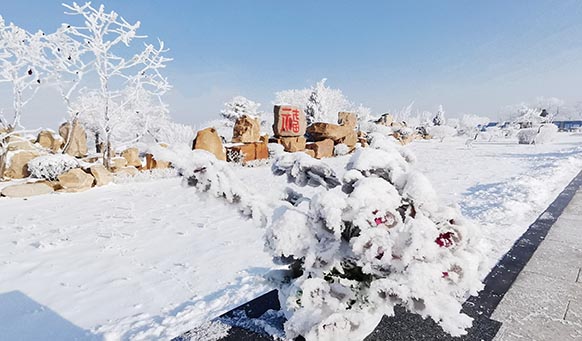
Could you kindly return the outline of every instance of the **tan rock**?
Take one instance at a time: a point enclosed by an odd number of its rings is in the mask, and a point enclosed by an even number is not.
[[[348,112],[339,112],[338,115],[338,124],[342,126],[347,126],[351,128],[352,129],[356,129],[357,127],[357,117],[354,113]]]
[[[347,136],[349,133],[354,131],[353,129],[347,126],[342,126],[334,124],[317,122],[318,123],[314,123],[307,128],[307,133],[313,140],[318,141],[322,141],[328,139],[330,139],[337,143]]]
[[[255,143],[256,148],[255,152],[255,156],[256,160],[261,160],[270,158],[269,157],[268,142],[268,138],[267,136],[267,141],[263,142]]]
[[[5,177],[13,179],[19,179],[29,177],[30,173],[28,169],[28,162],[37,157],[41,155],[35,151],[20,151],[12,155],[10,162],[5,171]]]
[[[95,180],[93,176],[85,172],[81,169],[76,168],[68,171],[58,176],[59,183],[64,188],[60,191],[69,192],[78,192],[85,191],[91,188]]]
[[[261,142],[265,143],[269,143],[269,141],[270,139],[268,134],[264,134],[266,135],[261,136],[259,140]]]
[[[306,138],[302,136],[297,136],[299,137],[282,137],[278,139],[279,143],[284,147],[285,151],[290,152],[296,152],[305,150],[306,142]]]
[[[15,198],[28,197],[39,195],[47,194],[54,191],[52,187],[46,184],[41,182],[35,183],[30,183],[11,185],[6,187],[1,190],[1,195],[7,197]]]
[[[123,168],[127,166],[127,159],[123,157],[114,157],[110,159],[110,169],[112,169],[114,171]]]
[[[8,138],[8,151],[33,151],[37,150],[33,144],[33,143],[26,139],[20,136],[16,135],[13,135]]]
[[[353,148],[357,144],[358,140],[357,132],[355,130],[351,130],[346,136],[337,141],[337,143],[342,143],[347,145],[348,147]]]
[[[139,170],[135,167],[131,166],[126,166],[128,167],[124,167],[115,171],[115,174],[120,174],[124,175],[135,176],[139,174]]]
[[[64,143],[64,140],[59,136],[55,136],[52,131],[44,130],[39,133],[37,137],[36,142],[44,148],[56,153],[60,149]]]
[[[394,121],[394,119],[392,115],[388,113],[386,113],[382,115],[375,123],[386,126],[391,126]]]
[[[305,149],[303,152],[312,157],[315,158],[315,151],[311,149]]]
[[[65,153],[75,157],[83,157],[88,154],[87,143],[87,137],[86,133],[84,129],[78,121],[79,120],[74,120],[72,126],[72,132],[71,129],[71,124],[68,122],[62,124],[59,128],[59,134],[63,139],[65,141]],[[68,143],[66,143],[68,138],[70,138]]]
[[[111,183],[113,180],[113,174],[102,165],[100,164],[96,164],[98,165],[94,165],[89,168],[90,172],[95,179],[95,182],[96,186],[102,186]]]
[[[226,153],[223,147],[221,139],[217,132],[215,128],[207,128],[202,130],[198,131],[197,135],[193,143],[193,149],[198,149],[205,150],[215,155],[218,160],[226,161]]]
[[[247,143],[258,142],[260,139],[260,124],[259,120],[251,117],[247,115],[243,115],[236,120],[233,130],[233,134],[232,143]]]
[[[302,109],[291,106],[274,106],[274,120],[273,129],[275,137],[292,137],[301,136],[305,135],[307,123],[305,115]]]
[[[99,157],[97,156],[89,156],[91,157],[86,157],[82,159],[83,162],[90,163],[95,163],[99,161]]]
[[[41,181],[31,182],[29,183],[41,183],[51,187],[54,191],[56,191],[62,189],[62,187],[58,181],[40,180]]]
[[[313,150],[315,158],[320,159],[326,157],[332,157],[334,152],[334,141],[330,139],[326,139],[326,140],[314,142],[314,143],[307,144],[306,148],[312,150]]]
[[[254,142],[256,143],[239,144],[227,147],[227,161],[232,162],[240,162],[245,163],[256,160],[268,159],[269,155],[268,147],[268,143],[260,142]]]
[[[415,138],[414,134],[408,134],[404,135],[398,132],[395,132],[395,133],[391,135],[395,138],[403,145],[409,144],[411,142],[415,140]]]
[[[139,156],[139,152],[138,148],[128,148],[121,153],[121,156],[127,160],[127,165],[130,166],[138,167],[142,167],[142,163],[140,158]]]
[[[146,170],[157,169],[165,169],[170,168],[171,164],[171,162],[166,161],[156,160],[153,155],[148,153],[147,155],[146,153],[146,164],[145,168]]]
[[[403,122],[398,122],[394,121],[396,122],[392,122],[391,126],[398,129],[402,128],[406,126]]]
[[[227,147],[227,161],[232,162],[242,162],[242,163],[255,160],[256,154],[256,147],[254,143],[247,144],[240,144],[232,146]]]

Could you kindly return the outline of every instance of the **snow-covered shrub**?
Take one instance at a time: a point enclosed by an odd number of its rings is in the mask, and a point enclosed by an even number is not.
[[[553,141],[557,134],[559,129],[555,124],[547,123],[549,124],[544,124],[542,125],[538,128],[539,132],[535,138],[535,144],[543,144],[548,143]]]
[[[441,126],[445,124],[446,123],[445,116],[445,112],[442,105],[439,105],[439,108],[432,121],[433,125],[436,126]]]
[[[280,144],[276,143],[270,143],[268,144],[269,158],[273,158],[273,159],[284,153],[284,146]]]
[[[454,128],[444,125],[439,125],[441,126],[437,126],[429,127],[428,130],[429,134],[433,136],[433,138],[439,139],[441,142],[446,138],[450,137],[455,136],[457,132]]]
[[[341,156],[346,155],[350,152],[350,148],[345,144],[341,143],[334,146],[334,155],[337,156]]]
[[[32,177],[42,179],[51,180],[56,180],[58,176],[74,168],[78,168],[79,164],[78,160],[71,156],[66,154],[49,154],[51,155],[46,155],[35,158],[28,162],[28,168]]]
[[[526,128],[518,131],[517,135],[518,143],[521,144],[534,144],[536,135],[538,134],[538,129],[536,128]]]
[[[290,281],[281,284],[280,300],[288,320],[285,324],[286,338],[292,339],[300,334],[308,340],[361,340],[373,330],[384,315],[393,315],[395,305],[402,305],[410,311],[433,319],[447,332],[454,336],[463,335],[472,322],[471,318],[461,313],[462,303],[468,295],[475,295],[482,287],[478,271],[483,259],[481,240],[476,227],[462,216],[459,210],[442,205],[427,178],[413,169],[411,164],[412,158],[391,140],[379,134],[373,134],[370,148],[358,149],[348,164],[342,181],[338,180],[332,170],[324,162],[292,154],[284,155],[272,166],[276,174],[287,174],[289,181],[299,185],[322,185],[326,188],[300,200],[288,200],[277,209],[266,234],[266,247],[278,261],[290,263],[295,272]],[[297,193],[293,198],[303,196]]]
[[[235,164],[242,164],[243,161],[245,157],[245,154],[241,151],[240,150],[228,149],[226,155],[227,153],[227,160]]]
[[[542,144],[551,142],[554,138],[558,131],[558,127],[553,124],[544,124],[537,127],[532,128],[528,128],[522,129],[518,131],[517,136],[519,144]]]
[[[470,114],[468,115],[464,115],[460,121],[457,128],[459,135],[465,135],[474,138],[482,127],[489,123],[490,119],[486,117],[482,117],[477,115]],[[449,121],[449,126],[452,126]]]
[[[248,188],[233,170],[233,166],[223,161],[218,161],[213,154],[203,150],[190,150],[186,145],[179,145],[177,146],[171,146],[158,154],[164,159],[171,162],[173,167],[177,169],[184,179],[184,183],[188,186],[194,187],[197,191],[207,193],[217,198],[223,199],[227,202],[238,206],[242,214],[251,217],[260,224],[266,224],[266,205],[263,199],[258,195]]]
[[[236,96],[230,101],[225,104],[225,109],[221,111],[221,116],[226,119],[234,123],[237,119],[244,115],[250,116],[254,118],[260,118],[261,115],[258,110],[261,104],[248,99],[242,96]]]

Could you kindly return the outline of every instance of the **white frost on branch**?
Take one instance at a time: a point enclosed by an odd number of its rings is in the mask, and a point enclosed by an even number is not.
[[[79,17],[83,24],[79,26],[72,25],[68,27],[69,34],[83,41],[85,47],[94,59],[93,67],[99,82],[99,88],[89,92],[94,101],[95,125],[100,129],[105,145],[104,152],[104,164],[108,165],[112,149],[113,137],[123,135],[121,124],[125,123],[127,129],[127,116],[133,116],[139,123],[136,134],[129,134],[127,143],[138,140],[146,131],[152,118],[151,113],[162,116],[166,114],[167,109],[161,98],[171,87],[167,80],[160,72],[171,59],[164,56],[167,52],[162,41],[158,41],[158,47],[145,43],[143,50],[126,59],[121,52],[127,49],[134,40],[147,37],[136,35],[141,22],[130,23],[113,11],[107,13],[102,5],[95,9],[89,2],[83,5],[73,4],[71,5],[64,4],[71,16]]]

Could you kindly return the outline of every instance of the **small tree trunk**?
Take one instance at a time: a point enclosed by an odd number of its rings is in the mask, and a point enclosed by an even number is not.
[[[101,153],[102,151],[102,146],[101,144],[99,132],[95,132],[94,137],[95,135],[95,145],[96,153]]]
[[[6,167],[7,154],[7,150],[0,154],[0,180],[3,180],[4,178],[4,174]]]
[[[105,147],[103,151],[103,162],[105,167],[109,170],[111,170],[111,161],[110,163],[111,157],[111,143],[110,134],[107,134],[105,143]]]

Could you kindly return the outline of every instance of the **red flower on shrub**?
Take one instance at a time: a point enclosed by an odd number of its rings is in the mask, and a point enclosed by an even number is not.
[[[449,231],[450,232],[441,233],[435,240],[436,243],[441,247],[451,247],[454,243],[453,241],[454,233]]]

